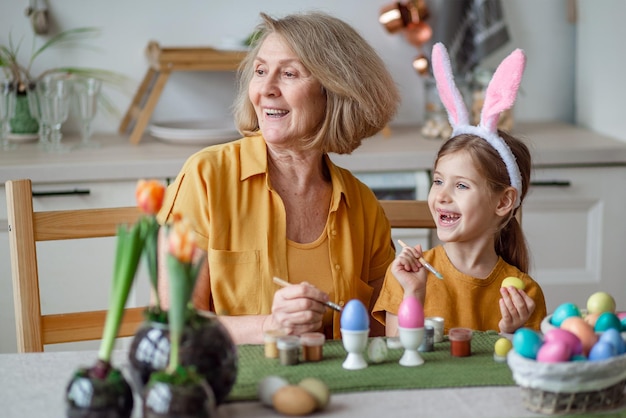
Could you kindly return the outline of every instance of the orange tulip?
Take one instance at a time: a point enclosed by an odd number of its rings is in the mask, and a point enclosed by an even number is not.
[[[162,206],[165,192],[165,186],[156,180],[142,180],[144,179],[138,181],[135,194],[138,207],[145,213],[151,215],[156,215]]]
[[[196,246],[195,234],[189,222],[183,219],[176,219],[169,232],[168,243],[169,252],[181,262],[184,263],[191,263]]]

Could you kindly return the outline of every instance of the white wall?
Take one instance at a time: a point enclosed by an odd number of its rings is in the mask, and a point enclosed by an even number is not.
[[[576,62],[577,73],[576,78],[576,116],[578,123],[593,130],[626,142],[626,48],[623,43],[626,38],[626,26],[623,21],[626,14],[626,0],[604,0],[599,2],[579,1],[579,26],[577,39],[578,51]],[[603,22],[599,26],[596,22]]]
[[[258,14],[262,11],[277,15],[300,10],[317,9],[329,12],[353,24],[376,49],[388,65],[403,94],[403,102],[395,122],[399,124],[422,123],[422,80],[412,71],[411,62],[418,51],[404,40],[402,35],[389,35],[377,21],[379,9],[390,0],[269,0],[262,2],[247,0],[235,2],[199,0],[107,0],[65,0],[61,2],[48,2],[56,28],[62,30],[83,26],[102,27],[102,34],[91,42],[97,49],[68,49],[61,51],[48,50],[34,62],[35,74],[50,67],[69,64],[111,69],[127,75],[139,84],[147,68],[144,50],[149,40],[156,40],[165,47],[219,45],[223,38],[247,36],[258,21]],[[502,0],[512,40],[485,63],[493,67],[515,47],[523,48],[528,56],[528,64],[515,112],[517,120],[544,120],[557,119],[574,122],[575,26],[566,21],[566,0],[526,0],[522,1]],[[170,79],[154,114],[154,119],[209,118],[228,115],[234,92],[232,73],[178,73]],[[10,31],[14,39],[23,39],[22,52],[27,55],[33,36],[24,13],[28,1],[4,0],[0,6],[0,43],[5,44]],[[124,94],[109,90],[109,94],[123,113],[127,107],[135,90],[131,89]],[[115,132],[120,120],[99,116],[94,129]],[[443,12],[452,0],[431,0],[432,11]],[[63,129],[72,131],[77,125],[71,120]],[[38,46],[44,39],[36,39]],[[594,0],[580,0],[590,3]]]

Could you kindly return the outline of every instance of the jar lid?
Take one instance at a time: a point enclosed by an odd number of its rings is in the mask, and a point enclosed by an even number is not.
[[[274,342],[280,337],[286,336],[286,331],[285,331],[281,329],[272,329],[264,332],[264,342]]]
[[[325,334],[318,332],[311,332],[309,333],[305,333],[300,336],[300,341],[302,345],[309,346],[317,346],[325,344]]]
[[[451,341],[464,341],[471,340],[472,336],[472,330],[468,328],[450,328],[448,336]]]
[[[299,348],[300,346],[300,338],[296,336],[283,336],[278,338],[276,343],[279,350],[286,350],[290,349]]]

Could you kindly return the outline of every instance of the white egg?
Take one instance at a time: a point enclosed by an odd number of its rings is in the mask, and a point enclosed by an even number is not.
[[[371,340],[369,344],[367,352],[369,360],[374,363],[380,363],[386,360],[388,352],[387,345],[384,339],[380,337],[376,337]]]
[[[275,392],[282,387],[288,385],[289,383],[287,380],[279,376],[266,376],[258,383],[257,392],[258,397],[262,404],[269,407],[273,407],[273,403],[272,399]]]

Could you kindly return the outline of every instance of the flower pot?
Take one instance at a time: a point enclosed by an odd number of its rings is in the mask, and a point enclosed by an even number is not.
[[[39,122],[31,114],[29,108],[28,99],[26,93],[18,93],[16,97],[15,106],[15,112],[13,117],[9,121],[12,134],[34,134],[38,133],[39,127]]]
[[[237,356],[236,347],[226,329],[219,321],[215,315],[200,316],[196,314],[185,328],[182,338],[180,352],[182,366],[194,366],[198,374],[204,377],[213,390],[217,405],[221,404],[230,392],[235,382],[237,373]],[[147,320],[139,329],[134,336],[129,352],[129,360],[131,367],[131,373],[136,384],[140,388],[145,386],[152,372],[163,369],[168,365],[170,346],[168,325]]]
[[[211,389],[203,379],[202,383],[192,384],[179,384],[157,381],[150,381],[146,387],[143,397],[143,418],[210,418],[216,416],[215,407],[215,403]]]
[[[70,381],[66,389],[67,418],[130,418],[133,408],[133,394],[130,386],[118,369],[111,369],[105,379],[98,378],[91,376],[87,367],[78,370]]]

